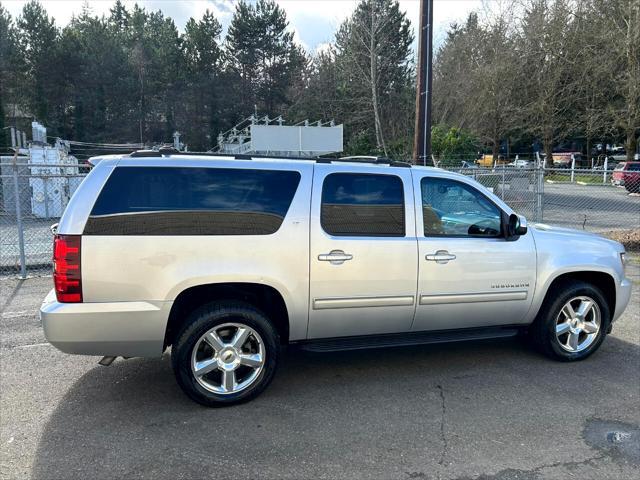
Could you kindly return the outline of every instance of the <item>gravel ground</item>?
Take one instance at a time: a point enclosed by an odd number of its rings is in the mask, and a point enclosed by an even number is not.
[[[135,478],[165,479],[238,478],[551,479],[636,479],[640,470],[640,262],[636,257],[629,269],[635,290],[632,302],[598,353],[581,363],[565,364],[544,359],[517,340],[324,354],[289,351],[272,385],[262,396],[246,405],[223,409],[207,409],[190,402],[180,391],[172,376],[169,358],[118,360],[110,368],[98,367],[96,357],[67,356],[46,343],[35,311],[51,284],[51,279],[0,280],[0,387],[0,479]]]

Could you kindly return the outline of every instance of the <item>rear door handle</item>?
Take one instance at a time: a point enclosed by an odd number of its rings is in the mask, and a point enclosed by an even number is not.
[[[445,264],[452,260],[456,260],[456,255],[451,254],[445,250],[439,250],[432,254],[428,254],[424,256],[427,261],[434,261],[440,264]]]
[[[333,250],[327,254],[322,254],[318,255],[318,261],[327,261],[332,264],[339,265],[349,260],[353,260],[353,255],[348,254],[341,250]]]

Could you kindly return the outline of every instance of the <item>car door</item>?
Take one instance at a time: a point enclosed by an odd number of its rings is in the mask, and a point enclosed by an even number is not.
[[[416,196],[419,261],[418,302],[413,330],[420,331],[517,324],[523,322],[531,304],[536,278],[536,255],[534,242],[531,233],[507,241],[502,233],[501,220],[502,211],[495,200],[466,178],[445,176],[435,172],[431,174],[414,174],[414,189]]]
[[[308,338],[323,338],[410,331],[415,309],[417,273],[417,242],[415,236],[415,215],[411,174],[409,168],[339,164],[317,164],[314,173],[311,209],[310,242],[310,306]]]

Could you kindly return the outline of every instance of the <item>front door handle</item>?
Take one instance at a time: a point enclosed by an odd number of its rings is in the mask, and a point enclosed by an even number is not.
[[[318,261],[327,261],[335,265],[339,265],[349,260],[353,260],[353,255],[348,254],[341,250],[333,250],[327,254],[322,254],[318,255]]]
[[[427,254],[424,258],[428,261],[434,261],[440,264],[445,264],[450,261],[456,259],[456,256],[452,254],[445,250],[439,250],[432,254]]]

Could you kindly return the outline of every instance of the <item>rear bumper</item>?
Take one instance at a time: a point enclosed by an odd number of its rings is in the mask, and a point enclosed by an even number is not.
[[[172,302],[120,302],[98,303],[60,303],[56,301],[55,293],[52,289],[45,299],[40,310],[40,316],[46,338],[54,346],[65,353],[112,356],[161,356],[163,349],[166,326]]]
[[[613,321],[617,320],[622,314],[626,308],[630,300],[631,296],[632,288],[632,282],[628,279],[624,278],[621,282],[618,288],[616,299],[616,305],[612,320]]]

